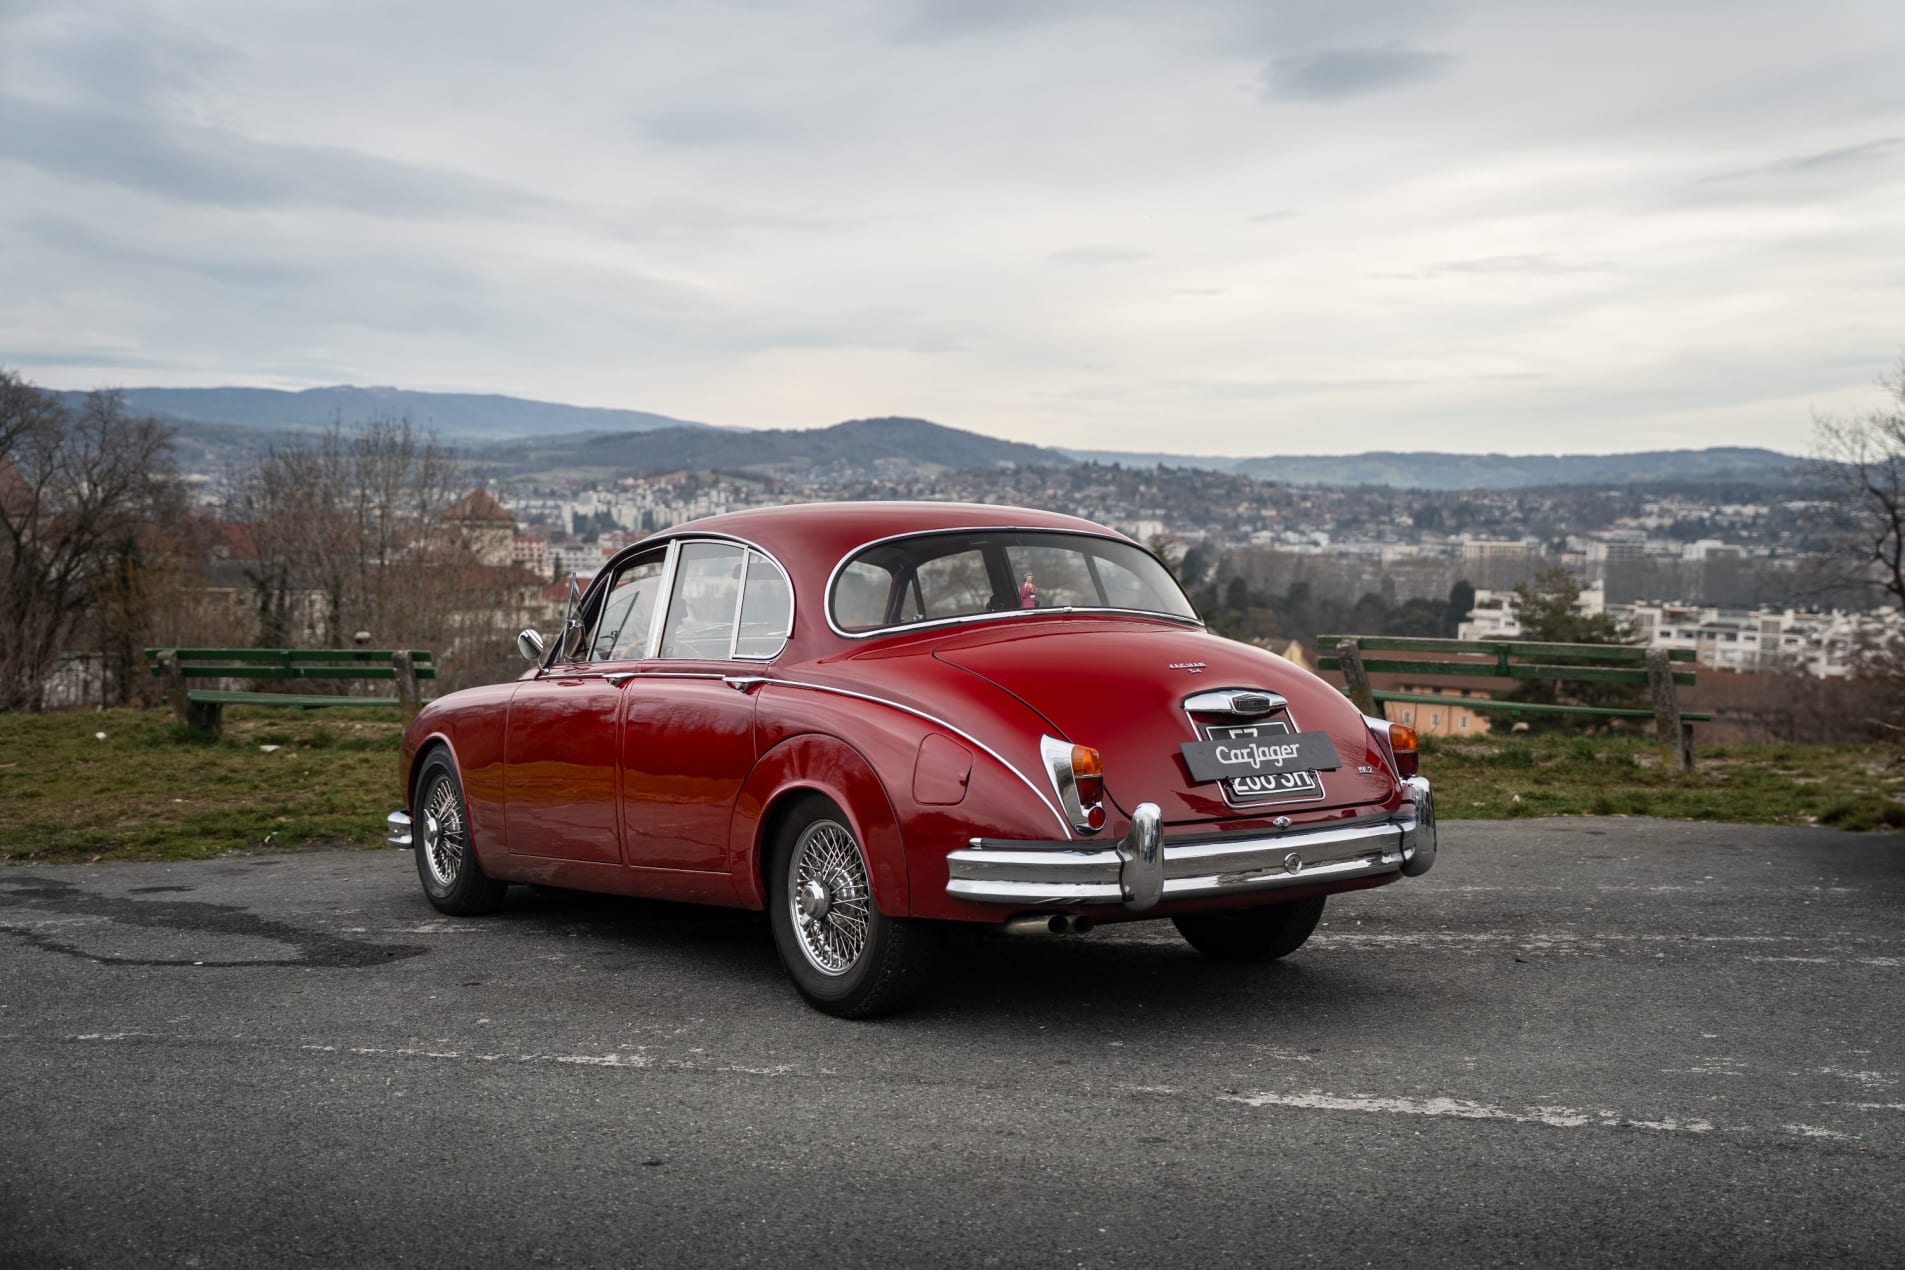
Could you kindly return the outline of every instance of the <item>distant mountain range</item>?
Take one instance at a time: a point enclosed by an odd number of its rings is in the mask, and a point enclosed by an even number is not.
[[[1009,441],[913,418],[875,418],[803,430],[723,428],[648,412],[576,406],[488,394],[423,393],[393,388],[338,386],[293,392],[250,388],[135,388],[122,390],[132,410],[157,415],[176,425],[186,461],[212,465],[237,451],[256,450],[287,433],[308,432],[340,420],[347,425],[375,417],[404,417],[429,428],[499,474],[624,475],[703,467],[797,475],[803,470],[853,468],[980,469],[1009,465],[1063,465],[1080,461],[1210,469],[1290,484],[1391,486],[1431,490],[1502,489],[1549,485],[1709,482],[1784,483],[1795,476],[1799,459],[1759,447],[1723,447],[1607,455],[1528,455],[1380,452],[1340,455],[1234,457],[1056,449]]]
[[[706,429],[709,425],[642,411],[575,406],[490,394],[430,393],[384,387],[332,386],[295,391],[234,387],[192,388],[130,388],[121,391],[130,410],[171,420],[277,430],[322,428],[339,419],[347,425],[376,417],[409,418],[413,423],[434,429],[447,441],[493,440],[560,433],[599,432],[640,432],[667,428]],[[85,394],[65,391],[57,395],[72,402]]]
[[[1272,456],[1252,458],[1215,458],[1067,451],[1071,457],[1101,461],[1202,467],[1288,484],[1341,485],[1365,484],[1438,490],[1522,488],[1547,485],[1626,484],[1649,482],[1781,482],[1794,476],[1801,460],[1769,449],[1746,447],[1713,447],[1705,449],[1636,452],[1607,455],[1520,455],[1431,452],[1368,452],[1351,455]]]
[[[600,433],[540,438],[473,448],[471,458],[512,473],[590,470],[630,474],[713,468],[797,474],[804,469],[873,468],[886,463],[921,469],[982,469],[1002,466],[1065,465],[1075,461],[1056,450],[998,439],[917,419],[892,417],[849,421],[818,429],[727,432],[710,429],[675,428],[637,434]]]

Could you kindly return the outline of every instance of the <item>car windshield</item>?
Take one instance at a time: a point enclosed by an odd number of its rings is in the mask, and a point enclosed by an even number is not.
[[[988,615],[1013,615],[1041,609],[1098,609],[1148,612],[1179,620],[1197,621],[1195,612],[1173,577],[1154,557],[1128,541],[1075,533],[1016,530],[961,530],[905,537],[869,546],[851,556],[836,573],[829,601],[834,624],[845,633],[862,633],[911,624],[961,620]]]

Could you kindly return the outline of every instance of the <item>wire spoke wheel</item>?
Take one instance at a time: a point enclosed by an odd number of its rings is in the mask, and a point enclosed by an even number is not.
[[[451,888],[457,880],[468,848],[467,826],[461,798],[454,782],[446,773],[437,773],[431,781],[421,802],[423,818],[419,843],[423,861],[434,881],[443,888]]]
[[[865,866],[855,839],[843,824],[824,818],[807,826],[794,845],[789,870],[788,904],[796,941],[807,961],[823,975],[840,976],[851,970],[865,951],[869,935],[871,894]]]

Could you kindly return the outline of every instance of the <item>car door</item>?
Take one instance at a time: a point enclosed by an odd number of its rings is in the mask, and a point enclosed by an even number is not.
[[[604,587],[593,588],[575,629],[565,632],[549,666],[517,687],[509,706],[505,752],[508,845],[512,854],[611,864],[623,864],[618,808],[621,796],[618,747],[626,685],[634,677],[652,638],[656,605],[665,570],[666,550],[660,548],[622,563]]]
[[[734,802],[756,758],[753,685],[785,642],[791,623],[791,595],[784,572],[764,554],[735,543],[719,541],[683,542],[655,650],[628,689],[623,735],[623,836],[629,865],[659,869],[725,872]]]

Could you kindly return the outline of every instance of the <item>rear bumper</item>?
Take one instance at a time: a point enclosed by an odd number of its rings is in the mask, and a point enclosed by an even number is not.
[[[1392,818],[1339,826],[1311,826],[1263,835],[1236,835],[1169,842],[1162,840],[1157,806],[1141,804],[1124,839],[1101,847],[1083,847],[1077,842],[1038,842],[979,839],[949,855],[948,895],[961,900],[1024,907],[1119,904],[1132,911],[1145,911],[1164,901],[1273,891],[1394,874],[1416,876],[1429,871],[1436,853],[1437,828],[1431,788],[1426,778],[1412,777],[1404,781],[1405,802]]]

